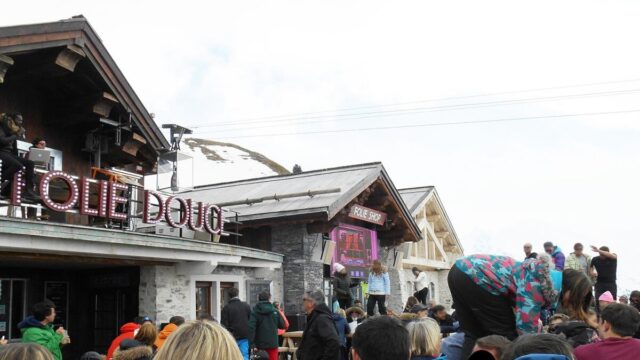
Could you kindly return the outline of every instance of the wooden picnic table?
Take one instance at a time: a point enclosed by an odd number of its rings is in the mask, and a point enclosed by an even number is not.
[[[297,349],[299,345],[303,335],[303,331],[293,331],[289,332],[282,333],[283,340],[282,347],[289,349],[286,351],[292,354],[292,359],[295,360],[297,359],[296,354]]]

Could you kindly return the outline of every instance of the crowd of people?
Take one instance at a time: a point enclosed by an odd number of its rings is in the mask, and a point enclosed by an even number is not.
[[[525,259],[521,261],[505,256],[473,255],[457,260],[449,273],[448,284],[452,295],[454,312],[450,314],[445,306],[425,300],[424,273],[414,268],[415,295],[408,298],[402,312],[397,313],[386,306],[390,293],[389,276],[385,267],[377,260],[369,271],[367,306],[353,296],[351,289],[357,285],[341,264],[334,264],[334,296],[328,304],[324,292],[317,290],[306,292],[301,300],[307,317],[301,340],[294,351],[297,360],[381,360],[396,359],[419,360],[582,360],[613,359],[628,360],[640,357],[640,290],[618,297],[616,284],[617,256],[606,247],[590,247],[597,255],[592,258],[585,253],[582,244],[576,243],[573,252],[567,256],[553,243],[544,243],[544,253],[536,254],[531,244],[524,244]],[[226,359],[235,360],[292,358],[291,352],[279,353],[282,337],[289,324],[278,302],[272,302],[269,292],[260,292],[257,304],[252,308],[238,297],[238,289],[229,289],[231,298],[222,310],[220,325],[208,315],[187,323],[182,316],[175,316],[159,331],[149,318],[143,317],[135,322],[124,324],[105,356],[92,351],[84,354],[81,360],[109,360]],[[0,360],[11,359],[62,360],[61,347],[71,341],[64,328],[54,329],[55,307],[49,300],[35,305],[31,315],[18,325],[23,334],[22,343],[9,344],[0,340]]]

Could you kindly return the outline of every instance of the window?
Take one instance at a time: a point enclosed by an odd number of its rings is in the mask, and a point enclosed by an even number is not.
[[[212,282],[205,282],[198,281],[196,284],[196,292],[195,296],[196,302],[196,316],[201,314],[205,314],[212,315],[211,297],[212,291]]]
[[[13,339],[22,337],[17,325],[26,315],[26,303],[26,280],[6,279],[0,279],[0,336],[3,336],[7,339]]]
[[[429,285],[429,299],[431,300],[435,300],[436,296],[435,295],[435,285],[432,281]]]

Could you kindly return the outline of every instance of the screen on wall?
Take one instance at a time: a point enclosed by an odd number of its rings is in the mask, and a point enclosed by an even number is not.
[[[360,227],[341,224],[331,232],[331,240],[335,241],[336,245],[333,258],[333,263],[339,263],[345,266],[351,277],[358,278],[363,278],[368,276],[368,270],[374,260],[378,259],[378,252],[377,235],[376,231]]]

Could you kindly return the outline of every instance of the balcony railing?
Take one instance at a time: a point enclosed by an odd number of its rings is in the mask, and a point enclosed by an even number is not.
[[[23,170],[15,175],[12,183],[11,196],[0,200],[0,216],[25,218],[29,219],[123,230],[128,231],[191,238],[198,240],[218,242],[221,236],[240,236],[238,229],[238,214],[233,211],[200,201],[180,198],[180,194],[172,194],[147,190],[137,182],[141,176],[116,169],[107,170],[94,168],[91,177],[78,177],[59,171],[35,170],[39,178],[40,201],[36,203],[23,201],[21,196],[24,191]]]

